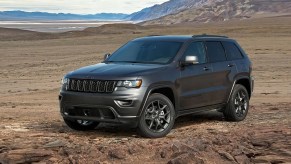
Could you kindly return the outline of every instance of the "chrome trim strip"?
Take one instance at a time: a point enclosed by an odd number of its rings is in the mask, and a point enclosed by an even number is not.
[[[237,81],[236,79],[233,83],[231,90],[228,97],[227,103],[230,101],[231,95],[233,91],[235,85]]]

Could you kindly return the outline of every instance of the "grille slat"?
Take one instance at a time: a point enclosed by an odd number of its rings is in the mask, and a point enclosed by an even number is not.
[[[81,80],[77,80],[77,91],[82,91],[82,89]]]
[[[114,81],[108,81],[106,89],[106,92],[113,92],[114,90],[114,89],[116,82]]]
[[[67,89],[69,91],[81,92],[96,93],[112,93],[114,90],[116,86],[116,81],[106,81],[82,79],[69,79]]]
[[[98,92],[104,92],[105,90],[105,83],[107,82],[103,81],[99,81],[98,90]]]
[[[93,87],[94,89],[94,81],[89,81],[90,85],[89,83],[89,90],[90,92],[94,92]]]

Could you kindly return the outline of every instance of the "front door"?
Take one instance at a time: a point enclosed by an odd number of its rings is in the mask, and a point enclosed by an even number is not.
[[[185,56],[198,56],[198,63],[196,64],[184,66],[181,69],[181,76],[179,80],[178,79],[179,91],[178,89],[179,95],[180,109],[184,110],[189,109],[206,106],[210,104],[209,100],[209,96],[211,85],[211,81],[215,79],[213,79],[213,72],[211,64],[207,63],[206,52],[205,47],[203,42],[192,42],[188,47],[183,55],[181,60],[185,60]]]

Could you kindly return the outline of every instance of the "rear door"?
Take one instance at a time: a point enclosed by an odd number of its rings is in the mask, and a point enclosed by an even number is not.
[[[242,53],[235,43],[230,41],[222,41],[223,46],[225,50],[227,58],[229,65],[232,64],[233,66],[231,67],[235,68],[237,73],[235,74],[238,74],[240,70],[248,70],[245,63],[244,62],[244,55],[243,57]],[[229,88],[228,94],[229,93],[230,93],[232,88]],[[234,82],[234,79],[232,79],[232,82]]]
[[[209,41],[205,42],[206,47],[208,59],[212,66],[212,74],[211,81],[209,81],[210,91],[210,95],[209,100],[211,104],[211,105],[224,103],[227,101],[230,88],[232,87],[234,77],[237,72],[237,70],[234,62],[232,61],[228,61],[226,55],[225,50],[221,42],[219,41]]]

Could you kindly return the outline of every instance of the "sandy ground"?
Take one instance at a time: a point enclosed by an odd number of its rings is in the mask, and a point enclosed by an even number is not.
[[[115,34],[103,32],[91,36],[81,37],[67,37],[55,39],[38,40],[0,41],[0,159],[0,163],[30,163],[34,162],[55,163],[204,163],[291,163],[291,42],[291,18],[273,18],[263,20],[221,23],[213,27],[213,24],[202,25],[166,27],[151,27],[147,29],[138,29],[128,32]],[[109,124],[103,124],[93,131],[89,132],[80,132],[74,131],[65,126],[59,113],[58,100],[57,98],[61,79],[64,74],[80,67],[100,62],[104,54],[112,51],[130,39],[140,36],[156,34],[190,34],[211,33],[228,35],[238,40],[243,47],[248,53],[254,64],[254,75],[256,79],[254,94],[251,101],[250,113],[245,121],[237,123],[226,122],[221,114],[215,111],[178,118],[174,128],[167,137],[158,139],[148,139],[140,138],[134,129],[128,129],[127,127]]]

